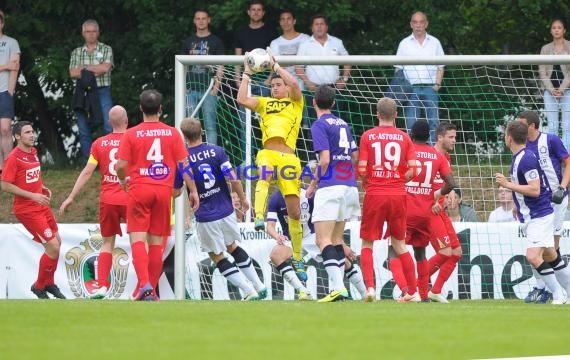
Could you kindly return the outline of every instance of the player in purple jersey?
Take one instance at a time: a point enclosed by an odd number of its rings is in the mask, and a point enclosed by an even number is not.
[[[534,152],[539,159],[539,163],[546,176],[547,186],[552,192],[552,204],[554,211],[554,246],[557,252],[558,256],[560,256],[559,244],[568,204],[568,194],[567,187],[570,181],[570,158],[567,150],[558,136],[551,134],[544,133],[539,131],[540,125],[540,120],[538,114],[533,111],[523,111],[518,115],[518,120],[528,126],[528,134],[526,147]],[[525,302],[530,302],[545,303],[552,299],[552,293],[548,290],[537,272],[533,270],[533,274],[538,282],[525,298]]]
[[[547,286],[553,292],[553,299],[552,304],[557,305],[565,304],[567,300],[563,288],[570,294],[570,270],[565,263],[557,254],[554,248],[554,241],[552,236],[554,216],[552,207],[550,202],[552,194],[546,183],[546,177],[539,164],[539,160],[532,150],[525,148],[528,134],[528,126],[519,120],[508,124],[505,139],[506,144],[513,154],[510,173],[511,182],[504,175],[499,173],[495,174],[497,184],[513,192],[513,199],[517,208],[517,216],[521,224],[521,228],[527,239],[526,258],[533,268],[540,274]]]
[[[240,237],[237,222],[227,181],[229,181],[232,191],[237,193],[241,201],[243,211],[248,211],[249,205],[244,194],[241,182],[236,176],[225,150],[218,146],[202,142],[202,128],[199,119],[187,118],[182,121],[180,128],[187,142],[190,164],[188,169],[180,169],[176,181],[175,187],[179,189],[182,185],[182,172],[191,171],[190,177],[194,179],[200,200],[200,206],[195,213],[197,233],[203,250],[208,253],[210,257],[222,275],[246,294],[244,300],[257,300],[264,299],[267,295],[267,289],[260,280],[254,267],[251,259],[244,249],[234,243]],[[224,257],[224,251],[230,253],[235,261],[235,265]],[[247,280],[251,281],[252,285]]]
[[[266,218],[267,222],[267,233],[276,240],[276,244],[272,250],[271,255],[271,261],[284,278],[294,287],[298,294],[298,300],[306,300],[310,298],[310,294],[305,287],[294,274],[293,269],[287,260],[292,256],[291,244],[289,239],[287,210],[285,201],[281,193],[277,191],[269,198],[268,211]],[[305,189],[301,189],[300,194],[301,221],[303,228],[303,249],[307,252],[308,256],[322,263],[321,253],[319,248],[315,243],[315,235],[314,226],[311,220],[311,214],[313,210],[314,203],[313,198],[307,198]],[[360,294],[361,298],[364,298],[366,289],[365,288],[361,273],[357,267],[353,266],[352,261],[356,261],[356,254],[343,242],[343,248],[346,259],[344,270],[345,278],[353,284]],[[283,233],[279,233],[276,228],[277,221],[280,225]]]
[[[311,127],[313,146],[319,160],[315,176],[307,190],[307,198],[315,196],[312,220],[315,225],[316,235],[316,242],[321,250],[324,265],[329,277],[331,292],[318,302],[328,302],[342,300],[348,297],[348,292],[344,285],[342,273],[345,265],[345,254],[343,248],[344,241],[343,236],[345,221],[360,216],[360,207],[355,168],[358,160],[358,151],[350,128],[346,122],[332,114],[331,110],[335,102],[335,91],[331,86],[321,85],[316,89],[313,105],[317,113],[318,120]]]

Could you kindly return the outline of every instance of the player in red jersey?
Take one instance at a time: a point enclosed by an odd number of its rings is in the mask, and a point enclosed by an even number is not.
[[[417,171],[416,156],[412,141],[408,135],[394,126],[394,122],[397,115],[396,105],[395,101],[389,98],[383,98],[378,101],[377,108],[378,126],[365,132],[361,137],[358,173],[364,176],[363,182],[365,190],[360,235],[362,239],[361,260],[361,266],[367,290],[365,301],[373,301],[375,297],[375,288],[372,250],[374,241],[381,239],[384,221],[388,224],[387,232],[391,235],[391,243],[398,257],[401,261],[407,284],[401,288],[406,301],[419,301],[414,264],[413,260],[407,249],[405,242],[406,234],[406,193],[405,184]]]
[[[427,300],[428,296],[429,272],[429,265],[425,255],[425,249],[429,244],[431,239],[440,242],[446,243],[448,236],[446,227],[440,215],[432,213],[432,206],[443,196],[449,193],[455,185],[451,169],[449,163],[443,154],[427,144],[430,137],[429,123],[425,120],[419,120],[412,126],[411,133],[418,162],[421,167],[419,175],[406,184],[407,198],[407,224],[406,243],[413,246],[417,269],[419,294],[422,300]],[[446,183],[436,191],[432,186],[437,175]]]
[[[54,281],[54,275],[57,268],[61,242],[57,224],[49,205],[51,198],[51,191],[43,185],[40,162],[34,145],[36,137],[31,122],[21,121],[14,124],[12,131],[18,145],[13,149],[5,160],[2,176],[1,189],[14,195],[13,210],[16,217],[33,236],[33,240],[41,244],[46,249],[39,262],[39,268],[37,280],[31,287],[31,291],[40,299],[49,299],[48,292],[57,298],[66,299]]]
[[[79,175],[71,192],[58,209],[60,217],[72,203],[93,174],[95,170],[99,165],[101,186],[100,197],[99,222],[103,243],[99,254],[96,278],[97,282],[91,290],[90,297],[96,299],[104,298],[110,286],[108,279],[112,268],[112,252],[114,248],[116,234],[122,236],[121,222],[126,220],[127,193],[123,191],[119,185],[115,168],[117,161],[116,156],[121,139],[128,126],[127,112],[122,106],[116,105],[109,112],[109,122],[114,132],[99,138],[93,142],[87,164]]]
[[[441,294],[442,288],[453,272],[462,255],[462,251],[460,243],[452,223],[449,217],[443,209],[444,198],[441,198],[438,203],[433,206],[434,213],[439,213],[446,227],[448,235],[448,243],[432,238],[431,245],[437,253],[429,259],[429,273],[431,277],[438,269],[440,270],[429,294],[429,298],[434,301],[447,303],[446,297]],[[449,162],[451,161],[450,153],[453,149],[456,142],[456,126],[449,122],[441,122],[436,131],[437,137],[437,141],[434,147],[438,152],[442,153]],[[437,175],[434,184],[434,189],[437,190],[443,186],[443,180]]]
[[[183,169],[189,169],[188,154],[179,131],[175,128],[160,122],[160,116],[162,109],[162,96],[157,90],[144,90],[140,96],[140,108],[143,114],[143,122],[127,130],[122,138],[117,155],[117,174],[119,183],[128,192],[127,213],[127,228],[131,243],[133,263],[137,276],[139,290],[135,300],[156,300],[150,280],[149,273],[162,273],[162,265],[163,237],[169,235],[171,230],[170,217],[175,173],[179,166]],[[189,171],[182,171],[189,190],[189,201],[194,211],[198,209],[199,201],[194,181],[190,178]],[[148,253],[144,242],[148,240]]]

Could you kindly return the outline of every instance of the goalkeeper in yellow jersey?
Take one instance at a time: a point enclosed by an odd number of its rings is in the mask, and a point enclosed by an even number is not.
[[[259,178],[256,185],[254,204],[255,214],[255,230],[264,230],[264,219],[267,204],[269,185],[275,180],[285,199],[289,221],[288,226],[293,249],[293,255],[292,264],[301,280],[306,281],[307,277],[302,257],[302,226],[300,220],[300,183],[301,167],[299,158],[295,155],[295,149],[303,113],[304,99],[296,78],[278,64],[268,48],[271,61],[270,65],[274,72],[270,79],[272,97],[266,97],[248,96],[248,87],[252,72],[244,60],[244,71],[237,96],[237,102],[241,105],[260,114],[260,126],[262,133],[263,149],[257,153],[256,162]]]

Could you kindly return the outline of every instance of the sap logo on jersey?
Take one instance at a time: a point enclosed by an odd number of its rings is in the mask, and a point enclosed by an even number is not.
[[[26,170],[26,183],[33,183],[38,181],[40,177],[40,166],[37,166],[37,167]]]
[[[280,112],[289,105],[292,103],[289,101],[271,101],[267,103],[266,108],[266,113],[269,114],[279,113]]]

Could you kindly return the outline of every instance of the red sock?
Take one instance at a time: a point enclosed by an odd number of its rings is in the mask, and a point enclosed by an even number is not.
[[[361,268],[365,285],[368,289],[369,287],[375,288],[374,276],[372,248],[361,248],[361,256],[360,260]]]
[[[104,287],[109,287],[109,281],[108,279],[111,271],[112,265],[112,253],[107,251],[103,252],[100,252],[98,259],[97,282],[100,287],[106,286]]]
[[[449,257],[446,255],[442,254],[438,252],[433,256],[429,259],[429,276],[433,275]]]
[[[149,258],[144,241],[136,241],[131,244],[133,263],[138,280],[139,285],[144,285],[149,283],[149,274],[148,270],[149,264]]]
[[[57,259],[53,259],[49,257],[45,252],[40,259],[38,273],[38,277],[35,283],[35,287],[38,289],[44,289],[46,285],[54,285],[54,275],[57,268]]]
[[[47,274],[46,277],[45,284],[48,285],[54,285],[55,283],[55,278],[54,280],[56,269],[57,271],[58,263],[58,259],[53,259],[49,257],[48,258],[48,266],[46,269]]]
[[[417,280],[419,293],[422,300],[427,298],[428,294],[429,272],[429,264],[427,260],[423,260],[416,263],[418,278]]]
[[[149,251],[148,255],[149,259],[149,267],[148,272],[151,285],[156,288],[160,277],[162,273],[162,269],[163,263],[162,258],[163,252],[163,248],[162,244],[158,245],[149,245]]]
[[[407,282],[404,273],[401,260],[397,257],[389,260],[389,268],[392,274],[394,280],[397,286],[399,287],[403,294],[407,293],[408,289],[407,288]]]
[[[432,292],[435,293],[440,294],[444,284],[448,279],[450,277],[456,266],[456,265],[461,258],[461,256],[453,255],[448,258],[446,262],[441,265],[439,273],[437,278],[432,288]]]
[[[409,252],[404,253],[397,257],[401,260],[403,270],[406,280],[409,294],[412,295],[417,291],[417,281],[415,267],[414,262]]]

